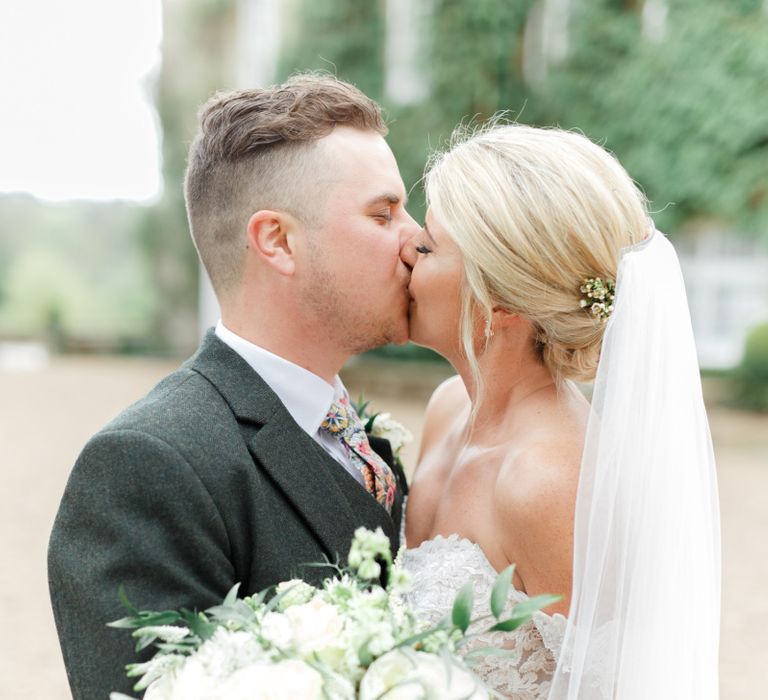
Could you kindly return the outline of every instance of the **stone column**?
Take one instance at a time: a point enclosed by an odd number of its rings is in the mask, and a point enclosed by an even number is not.
[[[430,80],[425,62],[421,60],[423,43],[428,27],[428,20],[432,10],[432,2],[428,0],[386,0],[385,74],[385,95],[391,102],[402,105],[417,104],[428,96]]]
[[[541,84],[546,80],[550,66],[560,64],[568,55],[568,30],[571,0],[538,0],[531,9],[526,24],[523,40],[523,77],[529,85]]]
[[[642,36],[648,41],[654,43],[662,43],[666,35],[668,8],[667,0],[646,0],[643,5],[641,17],[642,27]]]

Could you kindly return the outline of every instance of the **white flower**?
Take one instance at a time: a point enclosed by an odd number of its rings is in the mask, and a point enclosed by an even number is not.
[[[157,679],[165,676],[172,675],[174,671],[184,665],[186,657],[175,654],[166,654],[162,655],[157,655],[148,661],[143,663],[129,665],[129,677],[142,676],[141,680],[137,685],[137,690],[142,690]]]
[[[487,691],[475,677],[457,660],[448,668],[444,659],[433,654],[412,651],[408,652],[396,649],[381,657],[372,663],[362,680],[360,686],[360,700],[373,700],[380,697],[385,693],[387,700],[485,700],[489,697]]]
[[[394,454],[397,455],[404,445],[410,443],[413,439],[412,433],[406,429],[403,425],[391,418],[391,413],[381,413],[375,417],[371,430],[371,436],[387,439],[390,443]]]
[[[293,579],[279,583],[276,589],[276,595],[282,595],[278,606],[280,610],[284,610],[294,605],[298,605],[306,603],[310,601],[317,591],[313,586],[300,579]]]
[[[308,603],[289,607],[284,614],[291,623],[294,642],[299,652],[305,654],[331,647],[336,647],[340,635],[344,626],[344,621],[336,607],[323,601],[320,597],[315,597]]]
[[[211,700],[294,700],[298,698],[309,700],[321,700],[323,696],[323,679],[320,673],[302,661],[293,658],[275,663],[256,663],[238,670],[218,685],[214,693],[209,696]]]
[[[144,696],[144,700],[202,700],[212,694],[220,681],[220,677],[210,673],[196,653],[189,658],[181,669],[176,672],[165,676],[151,685]]]
[[[381,566],[373,560],[367,559],[360,564],[358,568],[358,574],[362,579],[369,580],[378,579],[381,573]]]
[[[348,557],[348,565],[356,570],[359,578],[370,580],[379,577],[382,567],[375,561],[378,557],[388,562],[391,558],[389,541],[380,526],[373,532],[361,526],[355,532],[353,540]]]
[[[261,633],[264,638],[273,645],[281,649],[289,648],[293,640],[293,631],[291,621],[283,614],[277,613],[270,611],[264,617],[261,624]]]
[[[214,692],[225,679],[239,669],[265,659],[265,653],[256,639],[249,633],[218,628],[211,639],[203,643],[194,654],[186,659],[180,667],[164,670],[163,675],[149,686],[145,695],[145,700],[207,700],[214,697]],[[169,656],[160,656],[155,659],[165,659]]]

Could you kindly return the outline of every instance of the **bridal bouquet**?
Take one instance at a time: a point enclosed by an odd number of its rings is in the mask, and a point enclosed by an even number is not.
[[[450,616],[435,627],[424,629],[402,599],[408,587],[408,573],[393,564],[386,535],[361,528],[356,531],[348,559],[348,568],[318,588],[299,580],[286,581],[255,596],[238,599],[236,585],[221,604],[203,612],[180,611],[150,612],[136,610],[121,591],[121,598],[132,614],[109,625],[133,630],[138,651],[154,645],[156,653],[148,662],[128,665],[127,676],[141,678],[133,688],[138,692],[146,689],[144,700],[271,700],[295,698],[333,700],[414,700],[420,698],[480,700],[489,694],[468,668],[471,658],[459,659],[458,652],[472,621],[472,589],[469,583],[458,593]],[[510,631],[529,621],[533,612],[557,600],[552,596],[540,596],[517,605],[506,619],[501,619],[512,577],[511,566],[499,576],[491,594],[492,630]],[[387,579],[386,588],[378,584],[383,570]],[[127,696],[113,693],[110,700],[127,700]],[[494,650],[473,650],[476,655]]]

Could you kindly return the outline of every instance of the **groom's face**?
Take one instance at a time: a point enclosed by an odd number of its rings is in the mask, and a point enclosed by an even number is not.
[[[302,290],[302,301],[312,316],[344,351],[354,354],[391,342],[402,343],[408,339],[409,270],[400,257],[401,248],[421,229],[405,210],[406,193],[394,156],[385,141],[378,133],[337,126],[333,132],[322,140],[323,166],[330,180],[319,217],[320,224],[306,231],[310,263]]]

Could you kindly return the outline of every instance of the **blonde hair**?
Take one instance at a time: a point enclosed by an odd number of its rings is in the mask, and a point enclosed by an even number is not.
[[[590,382],[595,376],[605,324],[578,305],[582,296],[579,287],[587,277],[615,280],[621,249],[647,237],[650,225],[645,197],[613,156],[579,133],[492,122],[469,133],[464,127],[455,132],[449,149],[433,157],[425,175],[427,199],[431,211],[462,252],[466,287],[461,326],[461,342],[480,393],[481,387],[477,358],[477,316],[479,311],[486,328],[486,343],[494,306],[529,319],[535,328],[534,342],[542,360],[558,383],[565,379]]]
[[[190,148],[185,184],[185,199],[192,238],[219,298],[239,282],[244,262],[245,230],[250,215],[261,209],[286,211],[306,223],[317,222],[317,209],[321,208],[323,187],[317,142],[330,133],[337,124],[385,135],[387,130],[378,105],[352,85],[326,74],[297,74],[284,84],[261,89],[251,89],[217,94],[202,106],[199,115],[200,129]]]

